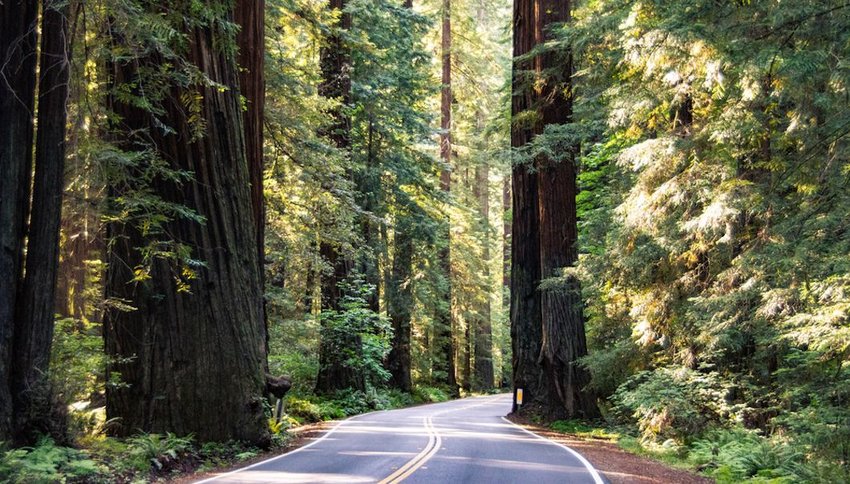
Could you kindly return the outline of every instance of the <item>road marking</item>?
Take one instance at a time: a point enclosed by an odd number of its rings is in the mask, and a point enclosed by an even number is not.
[[[432,417],[428,416],[424,420],[425,429],[428,431],[429,439],[428,443],[424,449],[416,456],[386,478],[380,481],[379,484],[396,484],[401,482],[422,466],[439,451],[442,441],[440,434],[433,425]]]
[[[251,465],[195,482],[194,484],[202,484],[217,480],[264,464],[290,456],[315,445],[327,438],[341,427],[346,422],[374,413],[383,412],[380,410],[357,415],[338,422],[331,430],[326,432],[319,438],[310,443],[296,449],[256,463]]]
[[[585,467],[591,475],[596,484],[605,484],[606,482],[600,475],[590,462],[586,460],[583,456],[574,450],[567,446],[539,435],[511,421],[505,417],[500,417],[506,422],[535,437],[562,448],[567,451],[579,460]]]

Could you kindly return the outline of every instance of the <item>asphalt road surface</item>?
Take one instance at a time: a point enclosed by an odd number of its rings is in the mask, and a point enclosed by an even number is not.
[[[499,395],[464,399],[397,410],[375,412],[354,417],[342,422],[312,443],[286,454],[199,482],[232,483],[293,482],[325,483],[479,483],[604,483],[603,478],[586,460],[573,450],[528,432],[503,418],[511,409],[511,395]]]

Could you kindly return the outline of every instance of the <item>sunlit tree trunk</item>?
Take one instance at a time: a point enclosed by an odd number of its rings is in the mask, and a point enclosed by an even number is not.
[[[483,257],[485,286],[481,296],[480,316],[476,322],[474,338],[474,371],[473,388],[477,390],[490,390],[494,384],[494,371],[492,357],[492,335],[490,289],[491,278],[490,267],[490,233],[489,216],[490,212],[489,193],[489,167],[486,163],[476,167],[475,194],[478,200],[479,212],[483,233]],[[478,127],[483,128],[482,123]]]
[[[440,374],[444,376],[441,382],[447,386],[452,394],[457,394],[457,383],[455,365],[456,351],[454,337],[454,325],[452,310],[451,235],[450,232],[451,220],[446,220],[445,230],[439,255],[441,267],[446,280],[446,289],[442,304],[438,304],[435,321],[438,333],[439,354],[437,360],[442,362],[434,369]],[[451,77],[451,48],[452,43],[451,22],[451,0],[442,0],[441,52],[442,72],[440,154],[443,165],[440,180],[441,189],[448,195],[451,191],[451,126],[452,104]]]
[[[201,441],[223,441],[235,439],[264,445],[270,439],[263,407],[265,383],[265,331],[262,313],[261,265],[258,259],[257,236],[239,90],[239,74],[235,55],[219,47],[209,26],[184,26],[188,49],[185,57],[214,81],[227,89],[199,85],[201,115],[205,122],[203,138],[194,139],[190,122],[180,100],[190,93],[176,86],[164,102],[164,118],[175,132],[163,132],[150,112],[113,98],[110,104],[121,120],[117,135],[125,137],[128,149],[135,147],[134,135],[140,133],[173,168],[192,171],[193,179],[182,184],[159,178],[151,181],[151,188],[166,201],[183,204],[205,218],[204,224],[181,218],[168,223],[167,232],[174,241],[191,248],[193,258],[203,260],[204,266],[194,268],[195,278],[188,280],[189,292],[179,290],[175,283],[173,264],[162,259],[153,261],[148,280],[132,282],[135,268],[144,262],[140,249],[147,240],[134,225],[116,222],[108,227],[112,239],[106,283],[108,297],[126,301],[137,309],[130,311],[109,309],[104,326],[106,352],[110,359],[107,372],[121,377],[121,384],[107,386],[107,417],[118,419],[111,431],[122,436],[138,432],[173,432],[179,435],[193,434]],[[161,60],[152,56],[113,64],[111,78],[115,85],[133,83],[140,67],[157,68]],[[120,187],[112,187],[113,194],[120,195]],[[114,41],[120,44],[121,36],[115,33]],[[232,20],[231,13],[221,20]]]

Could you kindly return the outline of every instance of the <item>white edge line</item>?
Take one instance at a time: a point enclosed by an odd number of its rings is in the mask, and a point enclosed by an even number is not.
[[[384,410],[379,410],[353,416],[340,421],[330,430],[326,432],[319,438],[308,444],[292,450],[250,465],[231,471],[208,478],[198,481],[194,481],[193,484],[202,484],[224,478],[279,459],[292,455],[308,448],[322,441],[339,429],[345,422],[374,413],[382,412]]]
[[[599,473],[588,460],[576,451],[567,446],[537,434],[511,421],[503,416],[502,420],[537,438],[558,446],[566,450],[579,460],[587,469],[592,476],[596,484],[605,484],[606,480],[603,480]]]

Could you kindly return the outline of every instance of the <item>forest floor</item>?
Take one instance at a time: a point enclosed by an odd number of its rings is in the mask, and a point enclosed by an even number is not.
[[[613,484],[711,484],[713,480],[682,469],[678,469],[652,459],[627,452],[621,448],[614,442],[572,434],[559,432],[535,423],[525,418],[509,415],[511,421],[546,438],[570,447],[582,455]]]

